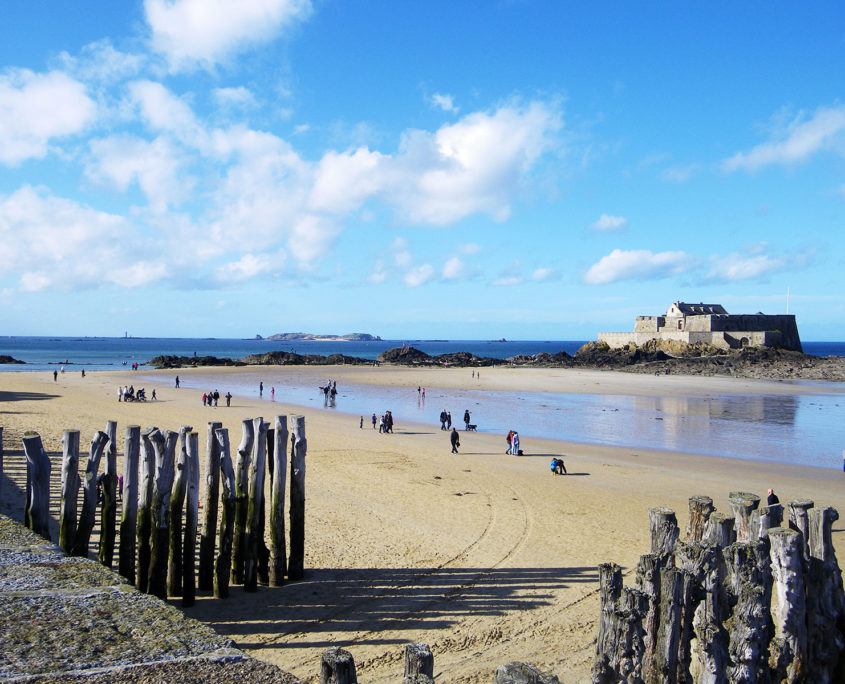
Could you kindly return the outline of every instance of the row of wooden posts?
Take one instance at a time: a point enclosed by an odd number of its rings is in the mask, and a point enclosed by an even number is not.
[[[120,522],[118,572],[139,589],[159,597],[182,596],[182,606],[194,605],[196,590],[212,590],[218,598],[228,597],[230,581],[254,592],[259,582],[275,587],[303,577],[306,436],[304,416],[276,416],[274,426],[260,418],[243,420],[241,441],[232,460],[228,430],[219,422],[208,422],[204,463],[201,469],[198,434],[188,425],[176,431],[126,426],[124,445],[122,515]],[[95,433],[81,479],[79,472],[79,430],[65,430],[62,439],[61,493],[58,546],[71,555],[87,557],[98,501],[98,484],[101,491],[101,528],[98,561],[111,568],[115,544],[118,484],[116,421],[108,421],[105,431]],[[50,461],[36,432],[26,432],[22,440],[27,466],[25,525],[48,540]],[[271,480],[269,509],[270,549],[265,545],[265,473],[268,469]],[[289,548],[287,544],[284,507],[290,441],[290,474]],[[196,556],[200,475],[205,478],[198,562]],[[82,485],[82,509],[77,517],[77,498]],[[0,427],[0,469],[2,473],[2,431]],[[102,478],[97,475],[104,454],[105,462]]]

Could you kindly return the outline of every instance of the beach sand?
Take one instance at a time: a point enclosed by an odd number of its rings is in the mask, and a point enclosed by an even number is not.
[[[203,408],[198,390],[173,389],[173,377],[216,376],[224,394],[227,374],[252,374],[256,384],[270,373],[299,375],[305,383],[326,378],[397,386],[468,387],[475,389],[638,394],[767,393],[819,391],[819,386],[723,378],[655,377],[610,372],[551,369],[483,369],[477,384],[467,369],[300,367],[129,372],[65,373],[55,383],[48,373],[0,373],[0,417],[8,467],[19,459],[23,431],[38,430],[48,451],[60,453],[62,429],[81,429],[84,450],[92,433],[117,419],[120,448],[126,424],[174,429],[191,424],[200,434],[200,448],[204,451],[207,420],[221,420],[237,444],[243,418],[305,414],[308,445],[306,488],[306,572],[304,581],[247,595],[235,586],[228,601],[201,596],[187,614],[209,624],[257,658],[272,662],[308,681],[317,679],[320,653],[332,646],[343,646],[354,654],[361,682],[392,682],[402,675],[403,643],[420,640],[431,645],[440,682],[489,682],[496,666],[514,660],[531,662],[569,682],[588,682],[598,615],[597,564],[612,560],[626,568],[628,584],[639,556],[648,551],[648,507],[674,507],[684,536],[689,496],[707,493],[719,510],[728,510],[728,492],[739,489],[763,495],[773,486],[783,502],[801,497],[845,511],[842,472],[666,452],[522,438],[526,456],[506,456],[504,435],[461,433],[460,455],[451,455],[448,437],[435,425],[408,424],[396,415],[395,435],[380,435],[366,423],[361,431],[357,415],[271,403],[268,398],[234,396],[231,407]],[[140,375],[160,377],[157,402],[118,404],[117,385],[137,383]],[[1,511],[20,518],[22,505],[4,489]],[[553,455],[564,456],[568,477],[551,476],[548,463]],[[832,537],[840,558],[845,550],[845,529],[837,524]]]

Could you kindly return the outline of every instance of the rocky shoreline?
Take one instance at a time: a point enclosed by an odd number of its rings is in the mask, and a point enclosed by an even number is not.
[[[819,357],[799,352],[767,347],[755,347],[738,350],[726,350],[706,345],[687,345],[680,343],[660,343],[654,341],[639,347],[633,345],[613,350],[606,343],[588,342],[573,355],[562,351],[555,354],[520,355],[504,359],[476,356],[465,351],[432,356],[411,346],[389,349],[378,356],[377,364],[429,367],[459,367],[476,368],[497,366],[602,369],[639,373],[715,376],[785,380],[803,380],[845,382],[845,357]],[[215,366],[285,365],[373,365],[374,361],[338,354],[324,356],[275,351],[236,359],[213,357],[157,356],[147,363],[159,368]]]

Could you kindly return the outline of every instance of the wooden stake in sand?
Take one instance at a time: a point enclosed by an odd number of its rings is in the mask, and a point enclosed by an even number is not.
[[[149,592],[149,571],[151,548],[152,515],[151,509],[155,463],[155,453],[150,437],[152,433],[157,432],[157,428],[153,427],[144,430],[141,434],[141,458],[139,466],[139,487],[137,513],[137,537],[138,545],[137,578],[136,586],[143,592]]]
[[[232,581],[237,584],[243,584],[244,574],[246,523],[248,511],[248,470],[254,439],[254,426],[252,420],[244,419],[242,425],[242,438],[238,451],[235,463],[235,524],[232,551]]]
[[[321,657],[321,663],[320,680],[321,684],[357,684],[357,679],[354,660],[351,654],[347,651],[338,647],[334,647],[327,650]]]
[[[25,433],[23,440],[23,446],[27,463],[28,483],[31,490],[28,499],[28,504],[25,510],[25,523],[34,532],[49,540],[49,485],[51,469],[49,458],[43,448],[41,439],[38,433],[30,431]]]
[[[218,548],[218,556],[216,561],[214,579],[214,595],[218,598],[227,598],[229,594],[229,583],[232,560],[232,550],[235,509],[235,477],[230,452],[229,438],[227,429],[220,428],[215,431],[215,437],[219,445],[220,467],[220,478],[222,485],[220,526]]]
[[[290,552],[288,566],[288,578],[293,581],[302,579],[304,571],[305,477],[305,463],[307,447],[305,432],[305,416],[290,416],[289,421],[291,440],[291,482],[290,505]]]
[[[253,425],[254,438],[253,443],[253,452],[249,469],[247,527],[245,541],[244,591],[252,592],[257,591],[259,555],[259,547],[263,531],[262,521],[264,509],[263,503],[266,460],[266,434],[269,424],[264,422],[262,417],[254,418]]]
[[[117,446],[116,435],[117,423],[113,421],[107,421],[105,432],[109,438],[105,448],[106,457],[103,477],[101,483],[102,500],[101,513],[101,530],[98,554],[98,561],[105,566],[110,568],[113,560],[116,532],[117,486],[117,469],[116,460]]]
[[[62,440],[63,452],[61,478],[61,496],[59,526],[59,547],[69,554],[76,531],[77,517],[77,502],[80,480],[78,472],[80,433],[76,430],[64,430]]]
[[[222,427],[222,422],[209,422],[207,428],[206,454],[204,463],[205,487],[203,502],[203,522],[200,540],[198,577],[197,582],[200,590],[212,590],[214,581],[214,565],[215,537],[217,533],[217,520],[220,474],[220,460],[219,443],[214,432]]]
[[[193,430],[191,426],[182,426],[179,431],[179,449],[175,461],[175,472],[171,491],[169,509],[169,557],[167,581],[168,594],[172,596],[182,596],[182,560],[184,552],[182,540],[182,510],[184,505],[187,486],[190,475],[187,451],[187,434]]]
[[[119,573],[134,585],[136,579],[135,564],[137,512],[138,502],[138,469],[140,446],[140,426],[127,426],[124,441],[124,462],[123,466],[124,480],[124,485],[122,497],[122,514],[121,518],[118,569]]]
[[[199,448],[198,435],[195,431],[188,434],[187,447],[187,468],[190,473],[187,490],[183,558],[183,574],[182,603],[183,607],[193,606],[195,602],[195,590],[196,586],[195,565],[196,539],[198,516],[199,462]]]
[[[151,538],[151,551],[149,577],[149,593],[163,599],[167,598],[167,580],[169,525],[169,507],[174,474],[175,447],[179,436],[177,432],[166,430],[164,434],[157,430],[148,435],[155,452],[155,476],[153,489],[152,510],[153,528]]]
[[[3,468],[3,428],[4,427],[0,426],[0,495],[2,495]]]
[[[98,496],[97,491],[97,476],[100,460],[104,449],[108,441],[106,432],[98,431],[92,439],[90,450],[83,482],[83,505],[76,533],[70,554],[76,556],[87,557],[90,536],[93,529]]]
[[[424,643],[417,642],[406,644],[404,654],[404,675],[403,684],[422,684],[429,681],[433,682],[433,656],[428,645]]]
[[[274,445],[271,472],[271,502],[270,507],[271,553],[269,575],[270,586],[282,586],[286,572],[286,551],[284,507],[287,469],[288,429],[287,416],[277,416],[275,420],[274,435]]]
[[[769,664],[773,671],[772,681],[794,682],[803,679],[806,662],[807,636],[805,627],[806,615],[805,590],[802,565],[803,561],[803,541],[800,534],[793,530],[780,528],[769,530],[768,537],[771,544],[770,554],[773,582],[772,619],[774,626],[774,635],[769,646]]]

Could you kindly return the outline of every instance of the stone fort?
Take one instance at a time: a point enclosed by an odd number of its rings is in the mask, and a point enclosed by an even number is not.
[[[743,348],[749,346],[768,346],[803,351],[794,315],[738,314],[730,314],[719,304],[688,303],[675,301],[663,316],[638,316],[633,332],[599,333],[598,341],[607,343],[611,348],[619,348],[631,344],[639,346],[651,340],[684,342],[689,344],[704,343],[723,348]]]

